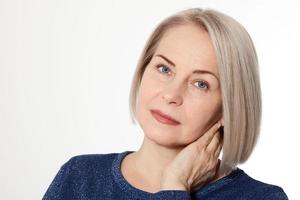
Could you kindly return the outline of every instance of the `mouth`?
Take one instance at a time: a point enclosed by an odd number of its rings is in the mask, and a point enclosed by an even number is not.
[[[151,113],[154,118],[159,122],[164,124],[173,125],[178,125],[181,123],[179,122],[170,116],[165,114],[159,110],[151,110]]]

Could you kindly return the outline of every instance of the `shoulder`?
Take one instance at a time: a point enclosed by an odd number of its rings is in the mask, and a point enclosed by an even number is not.
[[[70,158],[67,162],[63,164],[58,173],[59,181],[64,183],[62,184],[67,184],[76,186],[80,185],[84,185],[88,182],[95,181],[100,183],[107,179],[110,179],[112,167],[112,163],[119,154],[120,153],[108,153],[106,154],[89,154],[77,155]]]
[[[105,154],[89,154],[77,155],[70,158],[67,162],[69,164],[78,167],[88,167],[108,165],[111,164],[111,163],[119,153],[109,153]]]
[[[93,194],[90,190],[98,185],[100,189],[106,182],[106,180],[110,178],[109,176],[111,168],[111,165],[114,159],[119,153],[109,153],[107,154],[93,154],[79,155],[72,157],[66,162],[62,165],[59,171],[50,185],[48,189],[43,198],[43,200],[70,199],[79,199],[76,197],[81,197],[82,195]]]
[[[98,176],[100,177],[105,175],[106,174],[110,174],[111,167],[114,160],[119,154],[120,153],[107,153],[105,154],[89,154],[77,155],[72,157],[66,162],[62,165],[60,169],[58,174],[68,179],[74,179],[78,180],[82,179],[91,178],[94,176]]]
[[[97,170],[101,170],[108,169],[111,165],[113,161],[119,154],[120,153],[108,153],[104,154],[89,154],[77,155],[70,158],[62,167],[63,168],[67,168],[72,171],[83,172],[92,170],[96,169]]]
[[[242,170],[243,173],[240,175],[236,182],[237,186],[243,191],[247,193],[247,191],[252,190],[249,193],[253,199],[274,200],[288,200],[288,198],[282,187],[269,183],[264,182],[256,179],[250,176]]]

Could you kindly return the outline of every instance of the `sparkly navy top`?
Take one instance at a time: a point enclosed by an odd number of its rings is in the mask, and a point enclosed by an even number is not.
[[[234,170],[230,174],[191,193],[187,191],[179,190],[163,190],[156,193],[150,193],[139,189],[131,185],[123,176],[121,172],[121,164],[122,160],[125,156],[134,151],[125,151],[120,153],[96,154],[76,156],[72,158],[62,166],[44,195],[43,200],[151,200],[226,200],[288,200],[287,196],[281,187],[261,182],[252,178],[239,168]]]

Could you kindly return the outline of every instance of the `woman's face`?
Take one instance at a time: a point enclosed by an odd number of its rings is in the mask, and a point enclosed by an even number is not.
[[[218,68],[216,58],[209,34],[194,25],[181,25],[169,29],[160,41],[151,61],[147,66],[143,75],[137,98],[136,117],[146,137],[159,144],[164,146],[173,147],[184,146],[194,141],[204,134],[206,130],[212,126],[215,122],[221,118],[222,107]],[[181,124],[173,125],[163,123],[156,119],[150,110],[159,110],[177,120]],[[198,72],[193,71],[198,70]]]

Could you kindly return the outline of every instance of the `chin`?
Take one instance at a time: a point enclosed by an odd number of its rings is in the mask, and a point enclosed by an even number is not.
[[[154,130],[150,130],[148,131],[144,131],[145,137],[152,142],[153,142],[161,146],[167,147],[170,148],[181,148],[187,145],[188,143],[185,142],[180,140],[180,137],[176,136],[176,133],[172,132],[164,131],[166,132]]]

